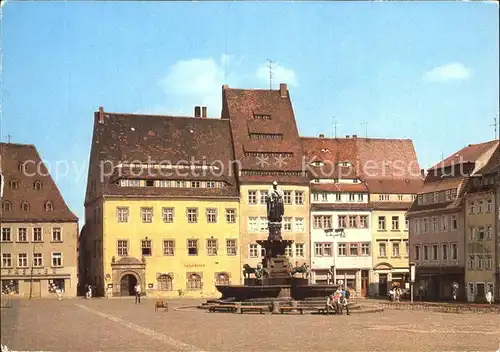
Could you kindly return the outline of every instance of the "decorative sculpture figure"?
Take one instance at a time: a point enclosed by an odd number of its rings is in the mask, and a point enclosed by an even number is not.
[[[266,197],[267,211],[268,222],[281,223],[284,212],[283,191],[279,189],[276,181],[274,181],[272,188],[270,188]]]

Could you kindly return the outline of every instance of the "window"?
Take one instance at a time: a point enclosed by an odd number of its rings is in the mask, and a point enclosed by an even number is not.
[[[323,257],[323,256],[327,257],[331,257],[332,255],[332,244],[330,243],[315,243],[315,256],[318,257]]]
[[[192,239],[190,240],[188,240],[188,255],[193,256],[197,256],[198,254],[198,240]]]
[[[19,253],[18,256],[18,267],[28,267],[28,262],[27,253]]]
[[[185,186],[185,181],[175,181],[175,187],[178,188],[184,188]]]
[[[148,207],[141,207],[141,219],[143,223],[152,223],[153,209],[154,208]]]
[[[162,210],[162,218],[164,223],[173,223],[174,221],[174,208],[168,207],[163,207]]]
[[[200,188],[200,182],[198,181],[190,181],[190,187],[193,188]]]
[[[33,266],[36,267],[43,267],[43,254],[41,253],[34,253],[33,256]]]
[[[405,219],[405,231],[409,231],[409,219]]]
[[[227,239],[226,242],[226,254],[229,256],[236,256],[237,254],[237,240],[235,239]]]
[[[248,220],[248,232],[258,232],[258,218],[256,217],[249,217]]]
[[[305,255],[305,245],[302,243],[296,243],[295,246],[295,256],[298,257],[304,257]]]
[[[214,181],[207,181],[206,184],[206,188],[216,188],[216,182]]]
[[[418,234],[420,233],[420,219],[415,219],[414,221],[414,225],[415,233]]]
[[[196,208],[187,208],[187,217],[188,223],[197,223],[198,211],[198,209]]]
[[[52,267],[61,267],[63,266],[62,261],[62,253],[58,252],[54,252],[53,254],[52,252]]]
[[[62,231],[60,227],[54,227],[52,230],[52,242],[62,242]]]
[[[486,268],[487,270],[491,270],[492,268],[492,257],[491,255],[487,255],[485,256]]]
[[[53,211],[53,206],[52,202],[48,201],[47,201],[44,206],[45,210],[46,211],[48,212]]]
[[[482,255],[481,256],[477,255],[476,258],[476,268],[479,270],[483,270],[485,265],[484,264],[484,259]]]
[[[345,243],[339,243],[338,246],[338,255],[341,256],[346,256],[347,252],[346,246],[347,247]]]
[[[470,201],[469,204],[469,214],[474,214],[475,210],[475,203],[474,201]]]
[[[409,256],[409,241],[407,240],[405,240],[403,241],[404,245],[405,253],[405,257],[408,258]]]
[[[438,259],[438,246],[436,245],[432,245],[432,259],[433,261],[437,261]]]
[[[174,256],[175,254],[175,242],[174,240],[170,240],[166,239],[168,240],[163,240],[163,255],[166,256]]]
[[[492,240],[493,236],[493,230],[492,226],[488,226],[487,229],[487,240]]]
[[[392,242],[392,257],[395,257],[399,258],[400,256],[400,243],[398,242]]]
[[[335,198],[336,202],[340,202],[341,200],[341,194],[339,193],[335,193]]]
[[[434,233],[438,231],[438,221],[437,217],[432,217],[432,232]]]
[[[288,257],[292,257],[293,255],[293,250],[291,245],[289,245],[285,247],[285,255]]]
[[[304,203],[304,192],[302,191],[295,191],[295,204],[298,205],[303,205]]]
[[[2,242],[10,242],[12,241],[11,234],[11,229],[9,228],[4,227],[3,229],[2,227]]]
[[[421,195],[418,196],[417,204],[419,205],[423,204],[423,196]]]
[[[258,245],[256,244],[249,244],[249,257],[251,258],[255,258],[259,257],[258,252]]]
[[[349,222],[349,227],[352,228],[357,228],[357,221],[356,216],[350,216],[352,215],[348,216]]]
[[[284,217],[283,220],[283,229],[288,232],[292,231],[292,217]]]
[[[403,199],[403,195],[399,195],[397,196],[399,201],[402,201]]]
[[[268,195],[268,192],[264,190],[261,190],[260,193],[260,203],[262,204],[266,204],[266,199]]]
[[[157,281],[157,289],[161,291],[171,291],[173,290],[173,286],[172,279],[169,275],[163,274],[161,275],[159,275]]]
[[[433,197],[433,201],[434,203],[438,203],[439,201],[439,194],[438,192],[434,192]]]
[[[347,226],[347,217],[344,215],[340,216],[338,216],[338,228],[346,228]]]
[[[441,217],[441,230],[442,232],[446,232],[448,229],[448,217],[444,215],[442,216]]]
[[[17,180],[13,180],[9,182],[9,184],[10,188],[14,189],[18,189],[19,187],[19,182]]]
[[[469,255],[468,258],[469,258],[468,261],[468,268],[471,269],[475,269],[475,256],[473,255]]]
[[[457,216],[456,215],[452,215],[451,220],[452,218],[452,230],[457,230],[458,228]]]
[[[207,208],[206,211],[206,219],[207,223],[216,223],[217,221],[217,209],[213,208]]]
[[[229,285],[230,283],[229,277],[227,274],[223,273],[219,273],[216,278],[216,285]]]
[[[415,261],[419,261],[420,259],[420,247],[419,245],[415,245],[414,248],[414,255]]]
[[[359,193],[361,194],[358,194],[358,202],[363,202],[364,198],[363,200],[364,197],[363,194]]]
[[[4,212],[11,211],[12,209],[12,205],[9,201],[5,201],[2,206],[2,208]]]
[[[236,209],[230,208],[226,208],[226,222],[229,223],[236,223]]]
[[[197,274],[190,274],[188,278],[187,289],[187,290],[191,291],[200,290],[202,289],[202,284],[201,277]]]
[[[292,204],[292,191],[288,190],[284,190],[286,191],[283,191],[283,200],[284,204]]]
[[[423,231],[424,233],[428,233],[429,231],[429,227],[428,218],[424,218],[423,221]]]
[[[356,243],[351,243],[349,247],[350,250],[349,253],[350,256],[358,256],[358,244]]]
[[[451,259],[453,260],[457,260],[458,258],[458,245],[454,243],[454,244],[451,245]]]
[[[491,213],[493,208],[492,205],[492,199],[488,199],[487,202],[486,212],[489,213]]]
[[[27,228],[18,228],[18,232],[17,241],[20,242],[28,242]]]
[[[213,239],[208,239],[206,245],[207,245],[206,250],[207,248],[207,255],[210,256],[216,256],[218,252],[218,245],[217,240]]]
[[[313,193],[313,201],[318,201],[319,199],[319,194],[317,193]]]
[[[331,223],[332,219],[332,216],[322,215],[314,215],[313,218],[314,224],[313,222],[313,227],[317,229],[322,228],[330,228],[332,227]]]
[[[443,261],[447,261],[448,259],[448,248],[447,244],[442,244],[442,259]]]
[[[320,194],[322,195],[322,202],[327,202],[328,200],[328,195],[329,194],[325,193]]]
[[[479,214],[483,213],[483,201],[481,200],[479,201],[478,202],[478,212]]]
[[[127,207],[117,207],[116,210],[117,222],[120,223],[126,223],[128,222],[129,214],[129,208]]]
[[[257,204],[257,191],[255,191],[251,190],[253,191],[248,191],[248,204]]]
[[[12,257],[11,253],[2,253],[2,267],[6,268],[11,267],[12,267]]]
[[[359,217],[360,227],[363,228],[368,228],[368,216],[366,215],[362,215]]]
[[[386,256],[387,258],[386,243],[382,242],[379,242],[379,257],[385,258]]]
[[[445,200],[448,201],[449,201],[451,197],[450,196],[450,190],[446,190],[445,193]]]
[[[361,246],[361,252],[363,256],[369,256],[370,254],[370,243],[362,243]]]
[[[379,216],[378,219],[378,230],[385,231],[386,229],[385,220],[385,216]]]
[[[330,243],[324,243],[323,246],[323,256],[331,257],[333,255],[332,248],[332,244]]]
[[[262,232],[266,232],[268,229],[268,219],[265,217],[260,217],[259,222],[259,231]]]
[[[42,228],[36,227],[38,228],[33,228],[33,242],[41,242],[43,241],[42,232]]]
[[[398,231],[399,229],[399,217],[397,216],[393,216],[392,219],[392,230],[394,231]]]
[[[355,200],[355,194],[353,193],[349,193],[348,196],[349,202],[354,202]]]
[[[427,261],[429,259],[428,246],[423,246],[423,256],[425,261]]]
[[[299,218],[295,218],[295,232],[304,232],[304,218],[300,217],[301,218],[297,217]]]
[[[128,256],[128,240],[117,240],[117,255],[120,256]]]
[[[22,210],[27,212],[28,211],[30,210],[30,207],[28,203],[27,202],[23,202],[21,206]]]
[[[141,240],[141,252],[143,256],[151,256],[152,254],[152,241],[147,239],[145,240]]]

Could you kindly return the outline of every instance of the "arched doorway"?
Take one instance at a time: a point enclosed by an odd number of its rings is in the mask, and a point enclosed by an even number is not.
[[[134,296],[135,294],[135,290],[134,288],[137,283],[137,279],[134,275],[130,274],[126,274],[121,278],[120,285],[121,296],[128,296],[126,295]]]

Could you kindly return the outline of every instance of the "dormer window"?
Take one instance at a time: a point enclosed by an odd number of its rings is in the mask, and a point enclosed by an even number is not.
[[[271,116],[266,114],[254,114],[254,119],[265,120],[270,120],[271,118]]]
[[[315,161],[311,164],[314,166],[323,166],[324,164],[323,162],[319,161]]]
[[[319,151],[324,152],[326,152],[324,153],[331,151],[327,148],[323,148]]]
[[[2,203],[2,208],[4,212],[11,211],[12,209],[12,204],[8,201],[4,201],[3,205]]]
[[[340,162],[337,164],[343,167],[346,167],[351,166],[351,163],[347,161],[341,161],[343,162]]]
[[[35,181],[34,185],[34,189],[36,190],[40,190],[42,187],[42,183],[39,181]]]
[[[9,182],[9,184],[10,188],[14,189],[18,189],[19,187],[19,182],[17,180],[13,180]]]
[[[313,181],[314,183],[318,183],[321,181],[318,179],[314,179]]]
[[[359,183],[359,180],[357,179],[353,179],[353,183]]]
[[[30,210],[30,207],[28,203],[27,202],[23,202],[21,206],[22,211],[25,211],[26,212]]]
[[[20,162],[18,166],[18,169],[19,171],[24,173],[25,171],[25,164],[24,162]]]
[[[53,204],[49,201],[48,200],[45,204],[45,212],[46,210],[48,212],[53,211]]]

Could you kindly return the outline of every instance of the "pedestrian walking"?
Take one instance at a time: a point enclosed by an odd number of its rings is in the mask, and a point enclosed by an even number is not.
[[[140,287],[139,283],[137,283],[134,288],[135,292],[135,304],[140,303],[141,288]]]
[[[487,302],[489,303],[487,304],[491,304],[493,299],[492,300],[493,296],[492,298],[492,292],[490,291],[488,291],[485,297]]]

